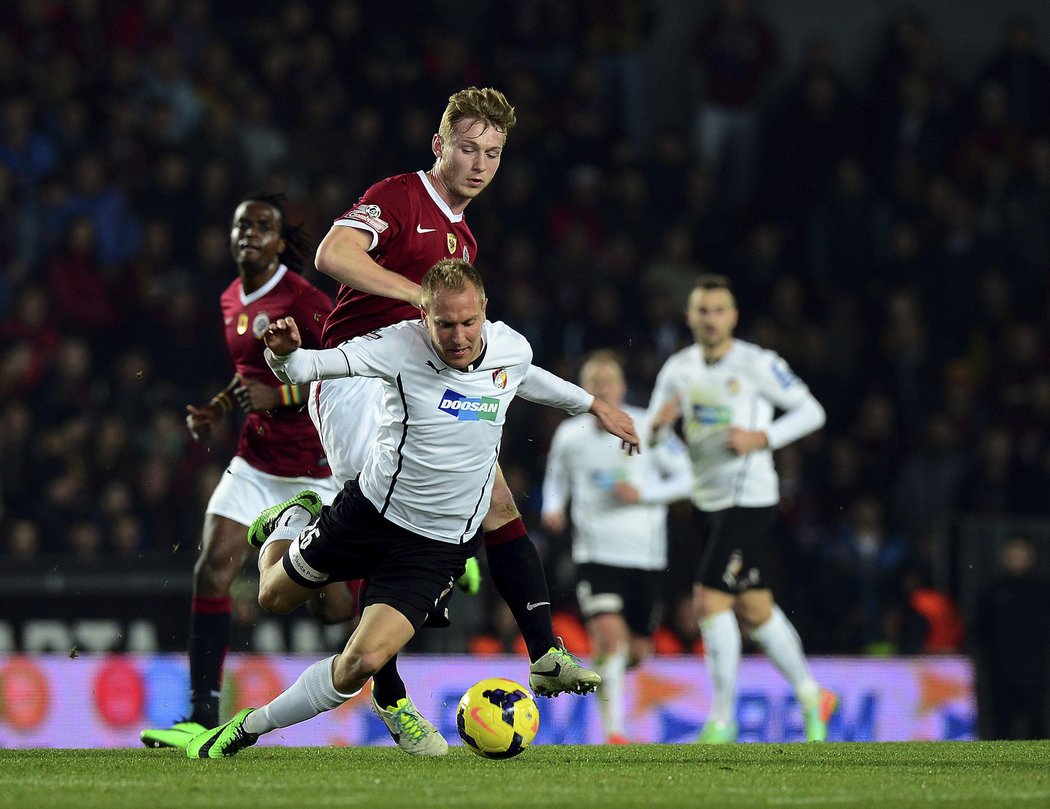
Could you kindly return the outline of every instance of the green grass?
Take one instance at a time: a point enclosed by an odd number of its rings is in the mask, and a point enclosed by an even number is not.
[[[441,759],[413,759],[392,748],[252,748],[227,761],[193,761],[172,750],[0,750],[0,807],[102,809],[214,809],[321,809],[331,807],[458,809],[529,806],[537,809],[647,807],[873,807],[895,809],[910,807],[1050,807],[1050,742],[909,742],[905,743],[747,744],[719,747],[683,745],[585,746],[539,746],[510,761],[487,761],[458,746]]]

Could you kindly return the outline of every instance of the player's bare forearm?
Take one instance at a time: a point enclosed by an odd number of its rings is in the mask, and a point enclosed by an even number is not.
[[[420,302],[420,286],[404,276],[385,268],[376,263],[366,251],[372,238],[364,231],[353,227],[334,226],[318,246],[315,262],[318,269],[343,285],[365,293],[405,301],[416,307]]]
[[[764,432],[746,430],[736,427],[729,427],[727,439],[727,446],[736,456],[745,455],[768,446],[768,438]]]
[[[589,411],[598,418],[599,422],[606,431],[620,438],[630,455],[641,453],[640,440],[635,430],[633,421],[630,415],[623,411],[595,398]]]
[[[679,398],[675,395],[661,406],[657,411],[653,419],[651,427],[654,434],[663,427],[672,425],[677,422],[680,417],[681,413]]]
[[[277,356],[286,356],[301,347],[302,341],[297,325],[293,317],[280,318],[269,326],[263,335],[265,345]]]

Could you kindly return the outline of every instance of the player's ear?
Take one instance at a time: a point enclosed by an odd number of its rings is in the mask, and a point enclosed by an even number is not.
[[[440,157],[443,150],[443,141],[440,135],[435,133],[432,137],[432,152],[435,157]]]

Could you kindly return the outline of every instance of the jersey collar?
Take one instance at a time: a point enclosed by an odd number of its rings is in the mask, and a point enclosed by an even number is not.
[[[285,265],[281,264],[271,278],[261,287],[249,295],[245,295],[242,283],[240,294],[241,303],[246,306],[263,297],[279,284],[281,280],[289,269]]]
[[[450,222],[456,224],[462,222],[464,214],[462,212],[458,214],[454,213],[440,196],[427,177],[425,171],[419,169],[417,176],[430,197]]]

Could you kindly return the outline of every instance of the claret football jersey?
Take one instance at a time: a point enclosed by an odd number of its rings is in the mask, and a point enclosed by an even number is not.
[[[370,255],[377,264],[406,277],[418,284],[427,270],[443,258],[458,258],[473,264],[477,258],[477,243],[462,214],[454,214],[437,193],[423,171],[390,177],[371,186],[354,206],[335,221],[334,226],[356,227],[371,235]],[[418,319],[418,309],[402,301],[370,294],[341,285],[336,296],[336,305],[324,328],[324,347],[333,347],[349,339],[400,321]]]
[[[220,297],[226,343],[237,374],[275,387],[280,385],[264,360],[263,333],[272,322],[289,315],[295,318],[306,346],[315,348],[320,344],[322,325],[332,306],[328,296],[282,264],[272,278],[261,288],[250,294],[244,294],[240,278],[234,280]],[[270,411],[248,413],[239,436],[236,454],[260,471],[280,477],[328,477],[331,473],[319,437],[305,409],[280,408]]]

